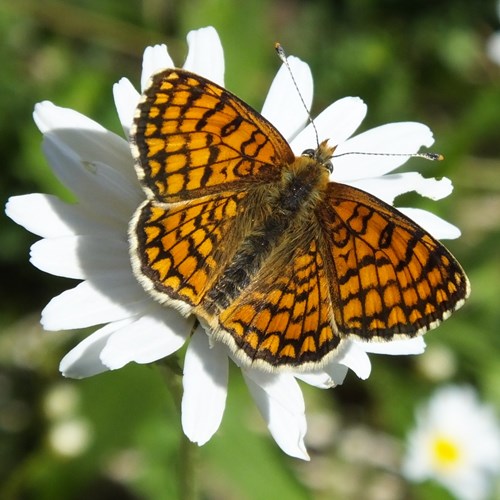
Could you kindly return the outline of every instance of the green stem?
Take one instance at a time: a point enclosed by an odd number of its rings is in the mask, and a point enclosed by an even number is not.
[[[179,454],[178,452],[179,484],[179,496],[180,500],[196,500],[197,496],[196,479],[196,468],[197,446],[188,440],[180,428]],[[158,363],[169,391],[173,399],[180,417],[183,391],[182,382],[182,372],[176,359],[168,358]]]
[[[194,500],[197,498],[196,477],[196,466],[197,446],[194,444],[181,432],[181,437],[179,453],[179,491],[181,500]]]

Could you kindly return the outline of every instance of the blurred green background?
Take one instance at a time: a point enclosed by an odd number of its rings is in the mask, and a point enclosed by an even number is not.
[[[411,196],[397,202],[428,208],[460,227],[464,236],[447,244],[469,274],[474,292],[464,309],[426,338],[429,347],[423,356],[397,358],[372,355],[373,372],[368,381],[360,381],[350,372],[344,385],[326,392],[304,386],[309,424],[310,464],[286,457],[273,442],[237,370],[232,371],[227,408],[220,430],[209,443],[197,451],[197,481],[201,499],[442,499],[451,497],[436,484],[409,485],[397,473],[406,434],[414,423],[414,410],[440,383],[468,383],[476,386],[483,399],[500,408],[500,133],[500,68],[488,59],[484,48],[488,38],[500,25],[494,0],[399,0],[317,1],[143,0],[46,0],[5,0],[0,3],[0,140],[3,170],[0,188],[2,203],[11,195],[40,191],[68,197],[51,172],[40,150],[41,136],[31,118],[34,103],[46,99],[84,113],[118,133],[122,133],[112,102],[111,85],[124,75],[139,84],[142,49],[151,43],[167,43],[175,61],[182,65],[186,51],[185,36],[189,30],[208,25],[217,27],[226,55],[226,86],[259,110],[279,63],[272,46],[278,39],[289,52],[310,63],[315,83],[314,114],[336,99],[348,95],[361,96],[370,108],[362,130],[386,122],[412,120],[428,123],[437,137],[434,149],[444,154],[447,160],[436,164],[413,159],[408,166],[428,176],[450,176],[456,188],[451,196],[437,203]],[[180,419],[158,367],[136,365],[81,381],[64,380],[58,371],[59,360],[86,333],[43,333],[38,323],[40,310],[54,296],[74,283],[42,273],[28,264],[29,246],[37,239],[2,215],[0,257],[2,272],[0,315],[0,499],[178,499]],[[77,439],[73,448],[63,448],[65,432]]]

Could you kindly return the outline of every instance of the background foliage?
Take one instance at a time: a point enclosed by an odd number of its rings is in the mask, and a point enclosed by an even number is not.
[[[410,197],[402,201],[430,209],[461,227],[463,237],[448,243],[469,274],[474,292],[466,307],[427,338],[429,348],[424,356],[408,358],[372,357],[373,371],[369,380],[360,383],[351,372],[344,385],[331,391],[306,390],[312,462],[303,463],[285,456],[271,440],[236,370],[231,378],[228,405],[220,432],[198,452],[198,487],[205,499],[250,499],[273,498],[302,499],[443,499],[448,494],[434,484],[408,485],[397,473],[405,434],[412,425],[414,408],[439,384],[450,382],[469,383],[477,387],[483,398],[500,408],[500,263],[498,246],[500,241],[500,70],[485,54],[486,39],[499,25],[493,0],[413,0],[332,0],[305,1],[155,0],[65,0],[6,0],[0,4],[0,61],[0,144],[3,168],[0,194],[3,201],[13,194],[48,192],[71,198],[55,180],[40,151],[41,137],[30,117],[35,102],[46,99],[76,109],[121,134],[112,101],[111,85],[124,75],[138,84],[142,50],[150,43],[166,43],[179,64],[186,53],[185,36],[189,30],[213,24],[221,35],[226,57],[226,86],[259,110],[279,63],[272,47],[278,39],[289,52],[310,63],[315,80],[314,114],[339,96],[360,95],[370,107],[363,129],[386,122],[415,119],[431,126],[437,139],[435,149],[445,154],[446,161],[435,164],[412,159],[410,166],[428,176],[450,176],[456,188],[452,196],[438,203]],[[38,325],[40,308],[71,283],[39,272],[27,263],[29,247],[36,239],[2,215],[0,255],[2,278],[0,312],[0,498],[177,499],[180,417],[157,367],[132,366],[83,381],[65,381],[57,371],[59,358],[86,333],[43,333]],[[81,445],[67,451],[58,444],[72,424]]]

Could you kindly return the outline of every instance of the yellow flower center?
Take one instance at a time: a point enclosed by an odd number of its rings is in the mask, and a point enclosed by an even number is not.
[[[458,463],[461,457],[461,451],[457,443],[447,437],[437,436],[433,443],[433,454],[437,467],[448,468],[452,467]]]

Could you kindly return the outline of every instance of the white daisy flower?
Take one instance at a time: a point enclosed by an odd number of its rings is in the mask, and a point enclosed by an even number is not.
[[[479,403],[477,393],[471,387],[446,386],[436,391],[426,406],[418,411],[416,427],[408,435],[408,447],[403,466],[403,474],[412,481],[436,480],[451,492],[458,500],[482,500],[490,497],[493,476],[500,473],[500,426],[492,407]]]
[[[31,248],[31,263],[40,269],[55,275],[82,280],[80,284],[52,299],[42,313],[42,325],[47,330],[66,330],[102,325],[63,358],[60,368],[66,377],[80,378],[119,368],[130,362],[150,363],[174,353],[189,339],[183,375],[182,425],[188,438],[202,446],[219,428],[225,404],[230,353],[225,345],[210,342],[207,334],[199,326],[190,339],[194,318],[183,318],[177,311],[162,306],[150,298],[134,278],[130,264],[127,231],[130,218],[145,196],[137,179],[128,142],[78,112],[43,102],[35,106],[34,119],[44,137],[43,150],[56,175],[77,197],[79,203],[70,205],[50,195],[34,194],[10,198],[6,213],[16,222],[43,238]],[[371,345],[348,340],[342,353],[321,370],[313,373],[267,373],[251,368],[242,368],[243,376],[276,442],[289,455],[308,460],[303,438],[307,430],[303,397],[297,379],[324,389],[342,383],[349,367],[362,379],[369,377],[371,366],[367,353],[404,354],[422,353],[425,345],[422,338]],[[315,121],[321,139],[329,137],[331,144],[338,144],[337,153],[349,151],[416,152],[421,145],[429,146],[433,141],[431,132],[426,126],[416,123],[389,124],[348,139],[365,117],[366,106],[360,99],[348,97],[332,104]],[[437,200],[452,192],[449,180],[425,179],[417,173],[385,175],[406,161],[403,157],[379,156],[368,157],[344,156],[335,160],[334,179],[363,188],[391,204],[397,194],[413,190]],[[307,113],[286,70],[282,67],[273,82],[262,112],[282,133],[297,154],[317,144],[312,128],[307,125]],[[188,33],[189,52],[184,67],[223,86],[224,64],[222,47],[216,31],[210,27]],[[126,78],[114,86],[115,103],[126,137],[141,95]],[[401,209],[438,238],[458,237],[459,230],[425,210]],[[174,66],[165,46],[148,47],[143,57],[142,88],[154,72]],[[297,58],[289,57],[289,63],[307,106],[311,104],[313,84],[309,67]]]

